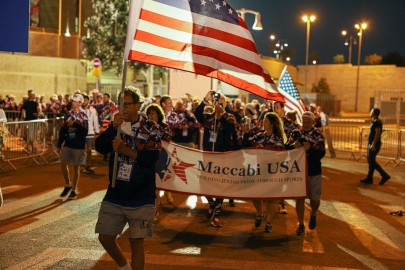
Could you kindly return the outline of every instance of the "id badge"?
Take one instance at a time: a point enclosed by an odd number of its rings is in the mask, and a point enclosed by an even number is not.
[[[188,129],[183,129],[182,134],[183,138],[184,137],[188,136]]]
[[[217,139],[217,133],[211,131],[210,134],[209,142],[215,143]]]
[[[133,165],[131,164],[127,164],[122,162],[118,164],[120,165],[119,166],[118,170],[117,179],[120,180],[130,182],[130,178],[132,170]]]

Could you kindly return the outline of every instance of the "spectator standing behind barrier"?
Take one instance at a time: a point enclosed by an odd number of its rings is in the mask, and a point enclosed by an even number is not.
[[[273,150],[279,151],[285,149],[284,145],[287,139],[283,129],[282,121],[276,113],[272,112],[268,112],[264,117],[263,123],[264,131],[256,134],[246,132],[244,136],[244,140],[243,147],[249,147],[254,146],[257,148]],[[266,219],[265,232],[269,233],[272,229],[271,223],[274,215],[275,209],[275,204],[274,200],[253,200],[253,203],[256,210],[255,228],[259,228],[264,218]],[[266,208],[265,213],[263,209],[264,204]],[[245,107],[248,108],[249,104]]]
[[[40,113],[40,109],[39,105],[35,100],[35,94],[33,90],[28,90],[28,98],[23,104],[21,110],[21,118],[26,121],[30,121],[38,119],[39,113]],[[32,152],[36,152],[36,148],[34,146],[35,130],[34,125],[27,124],[29,125],[24,125],[25,128],[23,137],[27,138],[26,139],[26,144],[24,148],[24,152],[28,153]]]
[[[155,132],[157,128],[153,121],[149,121],[146,115],[139,112],[145,99],[140,93],[139,89],[130,86],[125,88],[124,97],[123,112],[115,115],[113,121],[103,133],[98,136],[95,142],[96,150],[102,154],[110,153],[109,172],[109,183],[107,191],[100,208],[98,220],[96,226],[96,231],[99,235],[99,240],[107,252],[121,269],[144,269],[144,239],[152,237],[153,231],[153,220],[156,212],[155,197],[155,165],[158,159],[161,148],[161,142],[159,136]],[[131,267],[128,263],[116,241],[117,236],[121,234],[127,223],[129,227],[129,239],[131,250]],[[116,151],[118,153],[116,183],[113,189],[111,184],[113,177],[114,157]],[[117,129],[121,125],[121,135],[117,138]]]
[[[310,216],[309,229],[314,230],[317,224],[316,215],[320,205],[320,200],[322,188],[322,167],[321,160],[325,154],[325,141],[321,131],[314,127],[316,121],[313,112],[307,111],[302,114],[302,124],[303,122],[302,130],[296,130],[291,136],[290,141],[294,141],[293,143],[287,146],[288,149],[304,147],[306,151],[308,164],[309,192],[308,196],[310,200],[311,211]],[[305,198],[296,200],[296,211],[299,224],[295,234],[300,235],[305,233],[304,217],[305,205],[304,207]]]
[[[80,166],[86,164],[86,156],[85,151],[86,137],[88,130],[88,118],[81,106],[83,102],[83,96],[80,94],[75,94],[72,98],[72,109],[64,116],[65,121],[60,130],[60,137],[57,145],[61,158],[60,166],[65,182],[65,186],[63,192],[59,195],[64,198],[70,192],[68,199],[76,199],[78,191],[77,188],[80,175]],[[73,164],[73,180],[71,184],[68,166]]]
[[[381,166],[377,163],[376,158],[381,148],[381,135],[383,130],[383,126],[382,122],[379,118],[380,112],[380,108],[373,108],[370,113],[371,121],[370,127],[370,131],[368,137],[368,146],[367,157],[369,168],[368,173],[366,178],[360,181],[361,183],[366,184],[373,184],[373,176],[375,169],[379,172],[382,178],[379,183],[379,185],[384,185],[391,177],[383,170]]]
[[[88,118],[88,132],[86,138],[86,164],[85,169],[82,171],[89,174],[94,174],[94,171],[91,166],[92,164],[92,151],[94,144],[94,140],[96,136],[100,133],[100,131],[97,112],[94,107],[90,105],[90,98],[88,95],[84,94],[83,95],[84,100],[82,106]]]
[[[224,152],[232,150],[237,146],[236,121],[235,117],[232,114],[225,112],[226,100],[225,96],[221,94],[211,90],[206,95],[201,104],[197,108],[195,112],[195,116],[204,129],[203,142],[203,151]],[[209,204],[209,210],[208,215],[211,225],[215,227],[221,227],[222,223],[219,219],[219,214],[222,208],[223,198],[215,198],[207,197]],[[204,114],[204,107],[212,104],[214,107],[215,111],[212,115]]]

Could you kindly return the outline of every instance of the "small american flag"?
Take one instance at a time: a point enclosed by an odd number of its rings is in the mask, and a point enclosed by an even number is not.
[[[239,88],[250,92],[267,99],[273,100],[284,101],[283,97],[278,91],[277,87],[268,73],[264,68],[252,37],[244,21],[240,18],[235,10],[224,0],[131,0],[125,52],[125,59],[143,62],[166,67],[183,70],[215,78]]]
[[[287,69],[286,65],[280,76],[278,83],[279,92],[284,96],[285,100],[285,107],[286,111],[290,111],[294,110],[298,112],[298,121],[300,125],[302,121],[302,119],[301,115],[306,111],[306,107],[301,98],[297,89],[294,84],[290,75]]]

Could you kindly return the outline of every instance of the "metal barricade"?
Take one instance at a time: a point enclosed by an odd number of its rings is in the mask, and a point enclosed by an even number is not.
[[[395,167],[399,166],[401,162],[402,163],[405,163],[405,129],[401,129],[399,132],[398,138],[399,138],[398,146],[399,158],[397,162],[394,166]]]
[[[360,153],[361,148],[360,127],[351,126],[331,125],[327,128],[329,128],[330,133],[333,144],[333,147],[335,151],[347,152],[352,159],[356,159],[355,153],[356,154]]]
[[[42,156],[48,161],[50,160],[52,156],[56,158],[56,159],[60,157],[60,156],[57,150],[57,146],[59,138],[60,128],[62,126],[64,119],[63,117],[57,117],[55,118],[47,119],[48,129],[47,133],[46,142],[48,146],[48,151]]]
[[[20,112],[19,111],[9,110],[5,110],[6,117],[8,122],[20,121],[19,120],[20,116]]]
[[[0,164],[0,168],[4,168],[8,163],[15,171],[16,169],[12,161],[24,159],[24,164],[30,160],[32,160],[35,164],[40,165],[40,161],[45,164],[48,162],[41,156],[47,151],[46,138],[47,124],[45,118],[40,120],[14,122],[8,122],[4,124],[9,134],[3,142],[2,153],[2,164]]]
[[[388,128],[384,128],[381,137],[382,145],[378,157],[387,160],[386,165],[391,162],[395,162],[399,157],[399,148],[400,144],[398,131],[396,129]],[[363,156],[367,158],[368,136],[370,131],[370,127],[364,127],[361,129],[362,139],[361,156],[357,159],[359,159]]]

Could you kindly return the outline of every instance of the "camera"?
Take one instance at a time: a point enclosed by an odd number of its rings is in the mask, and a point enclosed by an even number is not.
[[[219,101],[220,97],[220,93],[217,92],[213,94],[213,97],[214,101]]]

